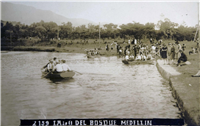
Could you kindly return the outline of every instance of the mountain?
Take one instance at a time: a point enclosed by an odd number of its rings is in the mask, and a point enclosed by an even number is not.
[[[47,10],[43,10],[37,9],[33,7],[24,5],[16,4],[5,2],[1,2],[1,20],[7,21],[11,21],[20,22],[20,23],[29,25],[35,22],[40,22],[42,19],[44,22],[48,22],[52,21],[58,24],[59,25],[61,25],[61,23],[66,22],[64,23],[70,22],[75,26],[86,25],[86,26],[90,23],[94,24],[98,24],[89,20],[77,18],[67,18],[58,14],[54,13],[51,11]]]

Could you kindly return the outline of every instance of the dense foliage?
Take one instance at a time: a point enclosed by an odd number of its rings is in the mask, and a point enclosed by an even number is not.
[[[63,23],[59,27],[56,23],[52,22],[46,22],[42,21],[28,25],[30,26],[26,25],[25,24],[1,21],[1,34],[2,42],[5,43],[17,43],[17,42],[22,44],[22,39],[30,39],[37,38],[39,42],[47,41],[48,42],[55,39],[98,39],[99,37],[99,30],[100,32],[100,38],[104,40],[107,38],[108,39],[115,39],[119,38],[128,39],[133,39],[148,40],[151,38],[154,40],[164,39],[177,40],[181,41],[186,40],[190,41],[193,40],[196,32],[196,28],[194,27],[189,27],[181,25],[176,24],[178,23],[171,22],[168,18],[163,21],[159,20],[157,24],[151,23],[141,24],[137,22],[127,23],[129,24],[123,24],[119,26],[115,24],[112,23],[103,25],[103,27],[99,27],[99,25],[88,24],[88,26],[84,25],[76,27],[73,26],[71,22]],[[155,30],[155,29],[159,29],[160,30]]]

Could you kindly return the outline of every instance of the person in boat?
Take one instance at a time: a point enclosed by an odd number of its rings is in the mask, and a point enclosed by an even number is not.
[[[60,60],[56,62],[56,66],[54,66],[53,72],[62,72],[63,70],[62,65]]]
[[[54,65],[54,61],[53,63],[52,59],[48,60],[50,61],[41,69],[45,69],[45,71],[49,71],[48,66],[49,65],[51,64],[52,67]],[[56,59],[55,56],[54,58]],[[54,60],[54,59],[53,58],[53,60]]]
[[[129,59],[132,60],[134,60],[134,55],[130,55]]]
[[[181,55],[178,60],[177,66],[179,67],[180,65],[180,63],[185,62],[187,61],[187,57],[182,50],[179,50],[179,51]]]
[[[152,60],[153,59],[151,54],[148,52],[147,53],[147,60]]]
[[[137,61],[138,61],[142,60],[141,56],[142,55],[138,54],[135,59]]]
[[[47,67],[47,71],[50,72],[54,71],[53,70],[53,67],[54,65],[52,60],[50,60],[50,62]]]
[[[141,59],[142,61],[146,61],[146,56],[143,54],[141,54]]]
[[[51,60],[49,60],[49,62],[41,69],[45,69],[46,72],[47,70],[47,68]]]
[[[66,60],[62,60],[62,67],[63,71],[72,71],[70,67],[66,64]]]
[[[125,57],[125,60],[129,60],[129,56],[127,54]]]
[[[53,59],[53,65],[56,66],[56,64],[58,61],[58,60],[55,56]]]

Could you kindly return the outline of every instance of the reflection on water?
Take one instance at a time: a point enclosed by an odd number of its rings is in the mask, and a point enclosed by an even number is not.
[[[19,125],[20,119],[59,118],[178,118],[178,108],[174,107],[176,103],[172,97],[168,82],[163,79],[158,72],[155,65],[124,65],[121,61],[121,59],[114,56],[112,57],[103,57],[92,59],[87,59],[84,54],[77,54],[37,52],[20,52],[10,53],[11,52],[2,54],[2,125]],[[42,75],[40,69],[48,62],[49,58],[53,58],[55,56],[61,58],[66,59],[68,64],[73,70],[78,71],[72,79],[52,80],[41,77]]]

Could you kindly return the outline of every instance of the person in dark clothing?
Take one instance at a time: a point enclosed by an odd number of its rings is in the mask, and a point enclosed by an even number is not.
[[[134,44],[132,48],[132,53],[135,58],[136,56],[136,45]]]
[[[171,51],[171,55],[172,63],[174,59],[175,61],[175,51],[174,42],[172,45]]]
[[[127,48],[126,46],[124,50],[124,54],[126,57],[126,52]]]
[[[186,62],[187,61],[187,57],[182,50],[179,50],[179,51],[181,54],[180,59],[179,57],[177,67],[178,65],[179,67],[181,62]]]
[[[117,53],[119,53],[119,49],[120,49],[119,45],[117,43]]]
[[[133,38],[133,41],[130,43],[135,45],[134,40]]]
[[[167,47],[164,43],[163,46],[161,49],[161,56],[164,61],[164,66],[167,62]]]
[[[109,47],[107,43],[106,48],[106,50],[109,51]]]
[[[160,45],[159,48],[160,54],[161,59],[162,57],[162,45]]]
[[[134,49],[135,53],[135,58],[139,52],[139,46],[137,45],[136,44]]]

